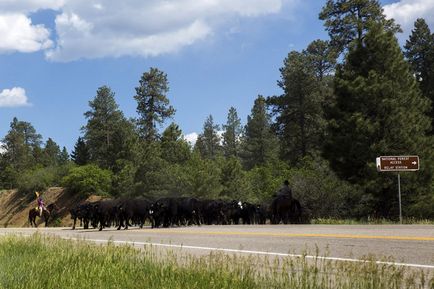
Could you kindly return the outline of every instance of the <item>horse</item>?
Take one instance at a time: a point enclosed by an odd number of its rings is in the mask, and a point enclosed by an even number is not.
[[[300,223],[301,221],[302,209],[300,203],[297,199],[291,198],[284,196],[279,196],[274,198],[271,204],[271,220],[270,220],[272,224],[278,224],[282,221],[284,224],[288,224],[288,222],[293,223]]]
[[[42,215],[41,217],[38,208],[32,208],[29,212],[29,222],[32,227],[34,226],[36,227],[38,226],[36,223],[36,217],[40,217],[41,219],[43,218],[45,223],[45,227],[48,227],[48,222],[50,218],[54,213],[54,212],[58,210],[58,208],[56,204],[54,202],[46,207],[46,210],[43,210]]]

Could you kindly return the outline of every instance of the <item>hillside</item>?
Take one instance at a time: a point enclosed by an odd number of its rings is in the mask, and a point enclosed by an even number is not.
[[[0,227],[29,227],[28,216],[29,210],[37,206],[35,194],[29,194],[21,193],[16,190],[8,190],[0,192]],[[73,225],[69,213],[69,209],[78,203],[83,202],[88,200],[95,201],[101,198],[96,196],[92,196],[86,199],[68,192],[63,187],[53,187],[43,192],[43,197],[46,204],[48,205],[54,202],[60,209],[57,215],[61,222],[56,225],[67,226]],[[41,224],[42,223],[38,217],[36,223]]]

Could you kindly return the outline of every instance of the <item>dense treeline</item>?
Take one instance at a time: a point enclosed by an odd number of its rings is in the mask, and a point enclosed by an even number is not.
[[[376,172],[375,157],[382,155],[420,155],[422,168],[417,173],[402,173],[402,196],[405,217],[434,218],[434,107],[434,37],[424,19],[418,19],[402,51],[395,36],[401,28],[391,20],[386,19],[377,0],[328,0],[320,15],[330,36],[330,40],[315,40],[302,51],[291,51],[284,60],[278,85],[283,94],[266,97],[258,95],[244,125],[233,106],[229,109],[226,124],[215,124],[212,114],[208,116],[194,146],[187,142],[180,127],[174,122],[163,128],[177,111],[168,102],[169,82],[166,74],[155,67],[143,73],[136,88],[137,116],[131,119],[126,118],[116,103],[115,94],[107,85],[98,88],[84,115],[87,122],[69,158],[66,148],[61,149],[50,137],[43,145],[42,138],[30,123],[13,118],[9,131],[2,141],[4,151],[1,155],[0,188],[18,188],[25,191],[40,190],[52,185],[62,185],[79,194],[102,193],[117,196],[147,196],[151,197],[186,196],[215,199],[241,199],[253,202],[268,201],[285,179],[289,180],[295,195],[314,217],[377,217],[396,218],[398,214],[397,187],[396,174]]]

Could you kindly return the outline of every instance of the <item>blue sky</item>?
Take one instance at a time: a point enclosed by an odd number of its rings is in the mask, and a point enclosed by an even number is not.
[[[289,51],[303,49],[314,39],[328,39],[318,15],[326,0],[168,0],[164,1],[156,0],[143,1],[137,0],[0,0],[0,103],[0,139],[6,135],[13,117],[32,123],[45,140],[50,137],[70,152],[80,133],[80,128],[86,123],[83,113],[88,110],[88,101],[94,97],[99,86],[108,85],[115,93],[118,104],[127,117],[136,117],[136,103],[133,97],[141,75],[151,67],[157,67],[168,74],[170,90],[168,94],[171,103],[177,111],[173,121],[179,124],[185,134],[200,133],[205,119],[211,113],[218,124],[224,124],[230,106],[235,106],[244,124],[257,94],[267,96],[281,93],[276,83],[279,78],[279,69]],[[434,0],[414,0],[388,1],[382,0],[386,14],[402,25],[404,32],[399,38],[402,44],[412,28],[414,20],[419,17],[424,17],[434,31]]]

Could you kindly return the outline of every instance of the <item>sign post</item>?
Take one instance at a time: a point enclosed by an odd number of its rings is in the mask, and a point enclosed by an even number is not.
[[[402,214],[401,197],[401,193],[400,178],[400,174],[398,171],[398,187],[399,203],[399,212],[400,224],[402,224]]]
[[[398,186],[399,208],[399,214],[400,222],[402,225],[402,214],[401,197],[400,174],[401,171],[415,171],[419,170],[419,156],[381,156],[376,158],[377,171],[382,172],[394,171],[398,172]]]

